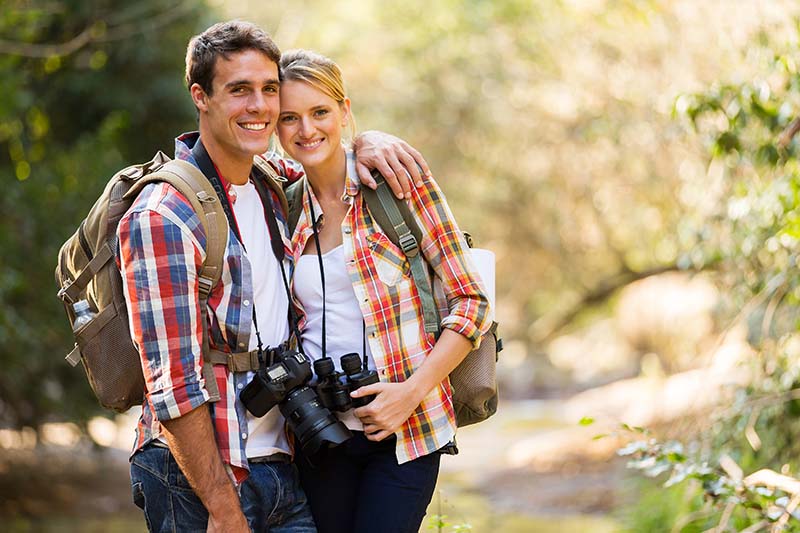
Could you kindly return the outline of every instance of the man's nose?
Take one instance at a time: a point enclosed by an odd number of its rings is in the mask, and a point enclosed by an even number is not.
[[[260,91],[255,91],[252,95],[248,100],[248,112],[254,113],[261,112],[266,108],[266,100],[264,94]]]

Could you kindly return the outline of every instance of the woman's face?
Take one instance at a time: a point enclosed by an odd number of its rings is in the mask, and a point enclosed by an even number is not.
[[[322,167],[334,161],[341,152],[342,127],[346,125],[349,100],[341,104],[315,87],[303,81],[290,80],[281,83],[280,94],[281,107],[277,127],[278,136],[281,144],[290,157],[302,164],[307,171]]]

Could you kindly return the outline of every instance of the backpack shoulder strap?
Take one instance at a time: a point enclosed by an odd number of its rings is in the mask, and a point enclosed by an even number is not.
[[[421,253],[422,233],[406,202],[396,198],[387,185],[384,178],[377,170],[373,170],[372,175],[378,186],[376,191],[363,186],[361,190],[371,215],[393,244],[401,248],[409,261],[412,276],[422,304],[425,327],[426,332],[437,334],[440,332],[439,315],[433,296],[432,286],[426,274],[423,255]]]
[[[287,180],[279,175],[272,166],[263,156],[257,155],[253,159],[254,167],[265,177],[265,181],[269,187],[278,197],[285,214],[288,213],[289,208],[287,204],[287,199],[284,190],[284,185]]]
[[[212,185],[193,164],[181,160],[170,160],[155,171],[143,177],[127,192],[126,196],[138,195],[142,188],[151,182],[166,182],[175,188],[189,201],[201,222],[206,234],[206,259],[200,271],[201,284],[200,292],[207,297],[213,287],[220,280],[228,235],[228,224]]]
[[[202,324],[207,324],[207,304],[210,293],[221,277],[229,230],[228,223],[212,185],[199,169],[190,163],[180,160],[170,160],[150,174],[139,179],[126,194],[133,196],[138,194],[145,185],[154,182],[166,182],[173,186],[190,202],[206,233],[206,257],[199,274],[199,303]],[[208,358],[210,347],[207,327],[203,327],[203,374],[210,401],[218,401],[220,397],[212,365]]]
[[[288,222],[290,235],[293,235],[301,214],[303,206],[303,195],[306,184],[306,178],[304,177],[299,180],[288,187],[286,191],[286,195],[288,206]]]

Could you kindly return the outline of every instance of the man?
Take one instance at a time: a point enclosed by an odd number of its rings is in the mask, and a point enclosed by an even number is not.
[[[199,118],[199,131],[182,135],[176,141],[176,157],[192,163],[220,184],[220,200],[229,206],[230,229],[221,279],[208,298],[208,324],[202,324],[198,298],[198,274],[204,258],[205,234],[189,202],[167,183],[148,184],[119,224],[119,257],[133,337],[141,354],[147,390],[131,465],[133,500],[142,508],[150,531],[316,531],[294,467],[282,419],[275,408],[259,420],[247,413],[238,396],[252,376],[252,372],[231,372],[226,365],[216,364],[212,369],[221,399],[212,403],[202,369],[203,328],[208,328],[211,346],[226,353],[278,346],[289,338],[288,310],[289,300],[282,276],[291,269],[288,259],[281,264],[270,246],[269,220],[273,212],[282,241],[288,243],[285,218],[278,192],[272,191],[264,201],[252,182],[263,177],[253,166],[253,157],[266,151],[279,114],[279,49],[263,31],[249,23],[236,21],[216,24],[190,41],[186,59],[186,78]],[[389,177],[403,173],[403,166],[418,180],[417,163],[428,169],[420,155],[400,140],[374,132],[356,142],[361,175],[367,176],[366,167],[376,167]],[[274,159],[273,166],[291,179],[298,166]],[[398,196],[404,192],[395,184]]]

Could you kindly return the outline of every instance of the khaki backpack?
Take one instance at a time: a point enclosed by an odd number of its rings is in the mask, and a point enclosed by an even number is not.
[[[167,182],[189,200],[207,233],[206,258],[200,273],[200,303],[202,323],[206,323],[206,305],[209,293],[220,277],[228,235],[228,225],[213,187],[198,169],[188,162],[171,159],[159,151],[149,162],[124,168],[110,179],[104,191],[75,232],[61,248],[55,273],[59,297],[64,304],[71,326],[75,320],[74,303],[85,299],[94,313],[93,319],[75,332],[75,346],[65,359],[73,366],[82,361],[90,385],[102,406],[121,412],[142,403],[145,389],[140,356],[131,338],[121,276],[116,262],[117,226],[145,185],[154,182]],[[203,371],[207,389],[214,400],[220,398],[210,364],[204,364]],[[207,328],[203,328],[205,352],[208,345]]]
[[[144,187],[151,182],[167,182],[178,190],[192,205],[205,231],[206,237],[206,258],[199,274],[199,305],[201,312],[201,324],[208,325],[207,303],[210,292],[220,279],[229,231],[229,224],[213,186],[200,170],[190,163],[171,159],[160,151],[149,162],[128,167],[115,174],[76,231],[60,249],[55,275],[59,297],[64,304],[71,326],[76,320],[73,304],[85,299],[94,313],[92,320],[74,331],[75,346],[65,359],[74,367],[82,361],[90,385],[102,406],[120,412],[142,403],[145,389],[140,356],[131,338],[121,276],[116,261],[118,223]],[[203,377],[211,401],[219,401],[219,392],[212,368],[212,364],[224,364],[232,371],[242,372],[258,369],[257,351],[231,353],[209,348],[208,327],[203,326]],[[272,167],[260,156],[254,159],[255,177],[264,181],[278,196],[284,209],[286,205],[281,184]]]

